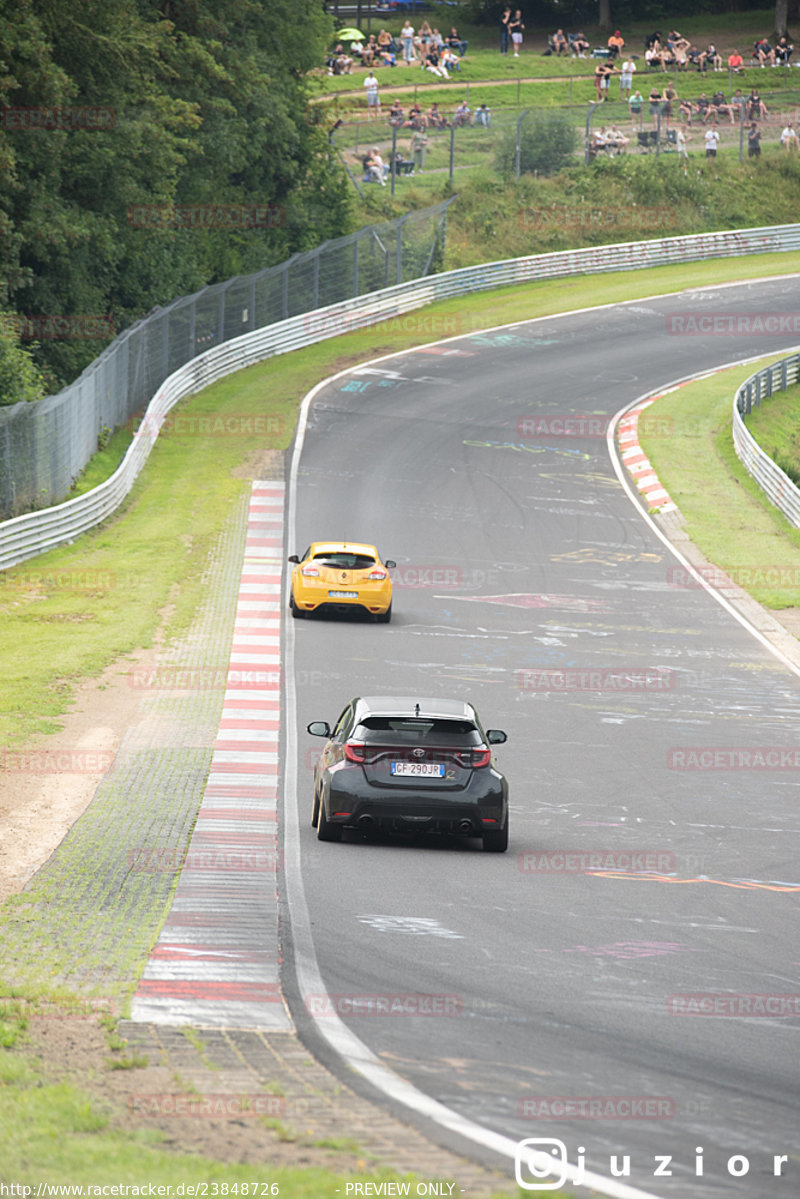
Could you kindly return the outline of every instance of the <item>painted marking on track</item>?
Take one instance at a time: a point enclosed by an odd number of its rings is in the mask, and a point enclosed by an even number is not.
[[[462,443],[466,446],[482,448],[507,449],[518,452],[525,452],[533,454],[553,453],[563,457],[576,458],[591,460],[591,455],[576,449],[570,449],[554,446],[530,444],[519,442],[482,441],[465,439]]]
[[[277,892],[265,877],[265,863],[277,862],[277,746],[280,712],[280,638],[284,484],[270,481],[253,483],[230,661],[250,666],[263,677],[263,685],[246,691],[228,686],[204,795],[190,843],[182,857],[190,867],[179,875],[173,906],[133,997],[132,1019],[156,1023],[206,1025],[288,1031],[292,1026],[281,997],[278,975]],[[185,945],[175,930],[180,927],[206,929],[202,944]]]
[[[643,872],[605,871],[587,871],[586,874],[597,877],[629,881],[658,882],[672,884],[690,884],[695,883],[715,885],[746,890],[761,890],[792,893],[800,892],[800,884],[768,882],[753,880],[727,880],[715,879],[703,876],[681,878],[677,876]]]
[[[525,593],[510,593],[506,595],[480,596],[464,596],[458,595],[436,596],[432,598],[464,602],[487,603],[529,609],[538,609],[557,608],[586,613],[611,611],[610,607],[602,601],[571,596]]]
[[[426,918],[380,915],[366,915],[358,917],[359,921],[381,932],[394,932],[419,936],[423,935],[434,936],[450,939],[463,939],[463,935],[441,925],[439,921],[432,918]]]

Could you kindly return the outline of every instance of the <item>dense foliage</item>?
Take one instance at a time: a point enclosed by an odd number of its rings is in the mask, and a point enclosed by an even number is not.
[[[308,72],[322,62],[333,25],[316,0],[109,0],[0,0],[0,311],[37,316],[109,317],[117,332],[153,307],[204,285],[272,265],[350,229],[349,198],[341,171],[333,163],[326,132],[308,118]],[[33,321],[19,345],[29,347],[49,391],[72,378],[101,350],[104,341],[88,338],[92,327],[66,338]],[[6,391],[4,372],[0,404],[30,396]],[[14,322],[5,321],[0,339]]]
[[[569,115],[559,111],[539,111],[522,118],[519,124],[519,135],[515,126],[508,127],[497,147],[496,156],[498,168],[505,179],[516,175],[517,157],[517,146],[519,138],[519,172],[543,175],[554,174],[571,163],[577,146],[577,133]]]

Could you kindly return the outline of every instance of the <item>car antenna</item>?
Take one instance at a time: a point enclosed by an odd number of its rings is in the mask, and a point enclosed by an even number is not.
[[[415,703],[415,716],[419,717],[420,713],[420,707],[419,703]]]

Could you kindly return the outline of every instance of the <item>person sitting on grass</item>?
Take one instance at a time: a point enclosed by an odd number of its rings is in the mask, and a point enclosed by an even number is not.
[[[733,108],[726,102],[723,91],[716,91],[711,99],[710,105],[715,121],[717,116],[724,117],[729,117],[730,123],[734,124],[735,120]]]
[[[553,53],[557,56],[564,54],[566,56],[569,50],[569,44],[563,30],[559,28],[553,36],[552,41],[552,45]]]
[[[439,60],[440,67],[443,67],[448,74],[453,71],[460,71],[460,60],[453,50],[446,46],[442,49]]]
[[[474,116],[474,124],[483,126],[487,128],[491,127],[491,112],[486,103],[482,103],[476,110]]]
[[[629,144],[631,140],[613,123],[607,133],[607,141],[609,146],[613,148],[618,152],[624,152]]]
[[[433,102],[427,114],[427,124],[431,127],[441,129],[450,127],[445,116],[441,113],[437,102]]]
[[[743,72],[744,68],[743,59],[738,50],[734,50],[728,57],[728,65],[729,69],[732,73],[739,74]]]
[[[461,58],[465,54],[468,43],[461,38],[455,26],[452,25],[450,33],[446,40],[447,44],[451,50],[455,51]]]
[[[779,65],[790,66],[790,59],[794,48],[785,36],[782,36],[777,43],[775,50],[776,59]]]
[[[439,53],[433,46],[429,46],[425,55],[423,62],[423,68],[441,78],[450,79],[446,68],[440,65],[439,57]]]
[[[756,88],[754,88],[747,100],[747,119],[751,121],[758,120],[768,115],[768,110],[766,105],[760,96]]]
[[[774,50],[766,38],[761,38],[754,43],[753,55],[753,59],[757,61],[762,69],[768,64],[772,66],[776,65],[776,55]]]
[[[457,107],[454,114],[454,126],[459,127],[471,124],[471,111],[465,99]]]
[[[388,118],[390,126],[402,127],[405,122],[405,114],[398,99],[394,99],[388,113]]]

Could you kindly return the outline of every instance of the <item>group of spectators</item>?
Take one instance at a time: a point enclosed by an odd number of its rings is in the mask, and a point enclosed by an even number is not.
[[[466,53],[468,42],[462,39],[454,25],[445,38],[436,27],[431,28],[425,20],[416,32],[408,18],[397,39],[384,28],[377,35],[371,34],[366,41],[356,40],[349,43],[349,53],[345,52],[342,43],[338,43],[325,62],[329,75],[352,74],[354,66],[363,66],[371,69],[385,66],[395,67],[400,61],[406,65],[418,65],[442,78],[449,78],[451,72],[460,70],[460,60]]]
[[[465,99],[459,104],[449,117],[440,110],[438,102],[433,102],[426,112],[415,100],[410,106],[408,110],[404,110],[399,100],[395,100],[389,110],[388,117],[390,126],[421,131],[473,125],[491,128],[492,113],[486,103],[482,103],[473,111]]]

